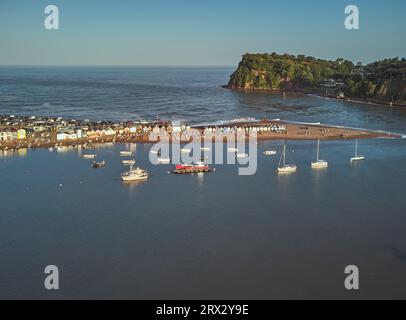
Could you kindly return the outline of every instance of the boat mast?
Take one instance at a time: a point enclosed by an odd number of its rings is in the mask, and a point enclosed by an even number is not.
[[[283,166],[287,165],[286,164],[286,142],[284,143],[283,154]]]
[[[356,139],[355,155],[356,158],[358,155],[358,139]]]
[[[320,139],[318,139],[317,152],[317,163],[319,160],[319,153],[320,143]]]

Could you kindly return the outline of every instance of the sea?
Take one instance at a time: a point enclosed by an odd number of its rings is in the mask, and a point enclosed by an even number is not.
[[[151,145],[106,145],[93,151],[108,164],[102,169],[91,169],[91,161],[83,159],[84,150],[21,150],[15,153],[0,152],[0,299],[340,299],[406,299],[406,139],[367,139],[359,142],[359,151],[367,160],[354,164],[349,163],[355,151],[355,141],[321,141],[321,157],[329,162],[328,170],[314,171],[309,167],[317,149],[314,141],[288,141],[288,159],[299,167],[297,173],[279,177],[276,172],[283,141],[266,141],[258,143],[258,162],[256,175],[244,176],[238,175],[238,165],[214,165],[216,172],[204,175],[172,175],[173,165],[153,165],[149,159]],[[235,67],[124,67],[0,67],[0,114],[61,116],[67,118],[96,120],[182,120],[192,124],[211,123],[249,117],[327,124],[406,134],[406,109],[344,102],[290,93],[285,96],[263,92],[239,92],[223,89]],[[133,149],[138,165],[150,171],[150,179],[137,183],[122,183],[119,176],[124,170],[119,151]],[[45,267],[51,265],[58,267],[59,290],[47,290]],[[348,290],[345,285],[348,276],[345,272],[346,266],[356,266],[359,273],[359,290]],[[279,150],[276,157],[264,157],[263,150]]]

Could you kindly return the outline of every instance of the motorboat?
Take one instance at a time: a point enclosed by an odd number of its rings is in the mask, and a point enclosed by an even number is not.
[[[122,163],[124,165],[133,165],[137,162],[136,161],[135,159],[132,159],[128,160],[123,160]]]
[[[120,155],[123,156],[132,156],[132,152],[130,151],[120,151]]]
[[[203,162],[198,162],[195,164],[186,164],[176,165],[174,172],[176,174],[187,174],[200,173],[211,172],[211,168]]]
[[[83,155],[83,158],[86,159],[95,159],[96,157],[96,155],[94,154],[87,154]]]
[[[161,164],[169,164],[171,161],[171,159],[169,158],[158,158],[157,161]]]
[[[192,150],[188,148],[183,148],[182,150],[181,148],[181,153],[187,154],[191,152]]]
[[[104,161],[98,162],[94,161],[92,165],[93,168],[102,168],[106,166],[106,162]]]
[[[121,179],[124,181],[133,181],[144,180],[148,179],[149,175],[149,174],[146,170],[139,168],[133,169],[132,165],[129,170],[123,173],[122,172]]]
[[[246,153],[239,153],[235,155],[237,156],[235,157],[240,158],[247,158],[249,155]]]
[[[273,150],[267,150],[266,152],[265,150],[263,154],[266,156],[272,156],[277,154],[277,151]]]

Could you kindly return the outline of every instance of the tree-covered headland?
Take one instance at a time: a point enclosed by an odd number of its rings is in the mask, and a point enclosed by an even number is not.
[[[406,59],[395,58],[378,61],[365,65],[361,63],[354,64],[353,62],[341,58],[334,61],[325,60],[303,55],[296,56],[287,54],[280,55],[272,52],[272,54],[245,54],[237,69],[231,76],[227,87],[232,89],[249,90],[292,91],[302,91],[310,93],[326,93],[344,97],[349,97],[398,104],[406,104]]]

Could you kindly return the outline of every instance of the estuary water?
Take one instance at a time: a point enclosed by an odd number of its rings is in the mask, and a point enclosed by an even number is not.
[[[83,159],[81,150],[54,151],[30,150],[12,154],[0,153],[0,298],[71,298],[178,299],[367,298],[406,298],[406,168],[406,139],[360,141],[360,153],[367,157],[364,162],[351,165],[349,158],[354,154],[354,143],[350,141],[321,142],[321,155],[330,165],[327,170],[315,172],[309,166],[315,155],[315,142],[289,142],[288,160],[298,165],[297,174],[281,177],[275,174],[282,142],[260,142],[258,146],[258,170],[254,176],[238,176],[238,165],[214,165],[216,172],[207,175],[176,176],[168,173],[174,166],[153,166],[149,160],[150,145],[107,145],[96,150],[99,159],[107,160],[107,168],[95,170]],[[95,120],[182,119],[194,123],[234,119],[239,117],[276,118],[292,121],[316,122],[406,133],[406,110],[354,104],[289,94],[287,98],[267,93],[244,93],[221,89],[234,69],[230,67],[203,68],[135,67],[0,67],[0,114],[49,115]],[[134,148],[137,164],[151,172],[150,180],[141,183],[123,184],[119,178],[123,169],[119,151]],[[43,287],[45,265],[57,265],[60,272],[60,291],[47,291]],[[347,265],[357,265],[360,271],[360,291],[346,291],[344,270]],[[277,157],[264,157],[262,151],[278,149]]]

